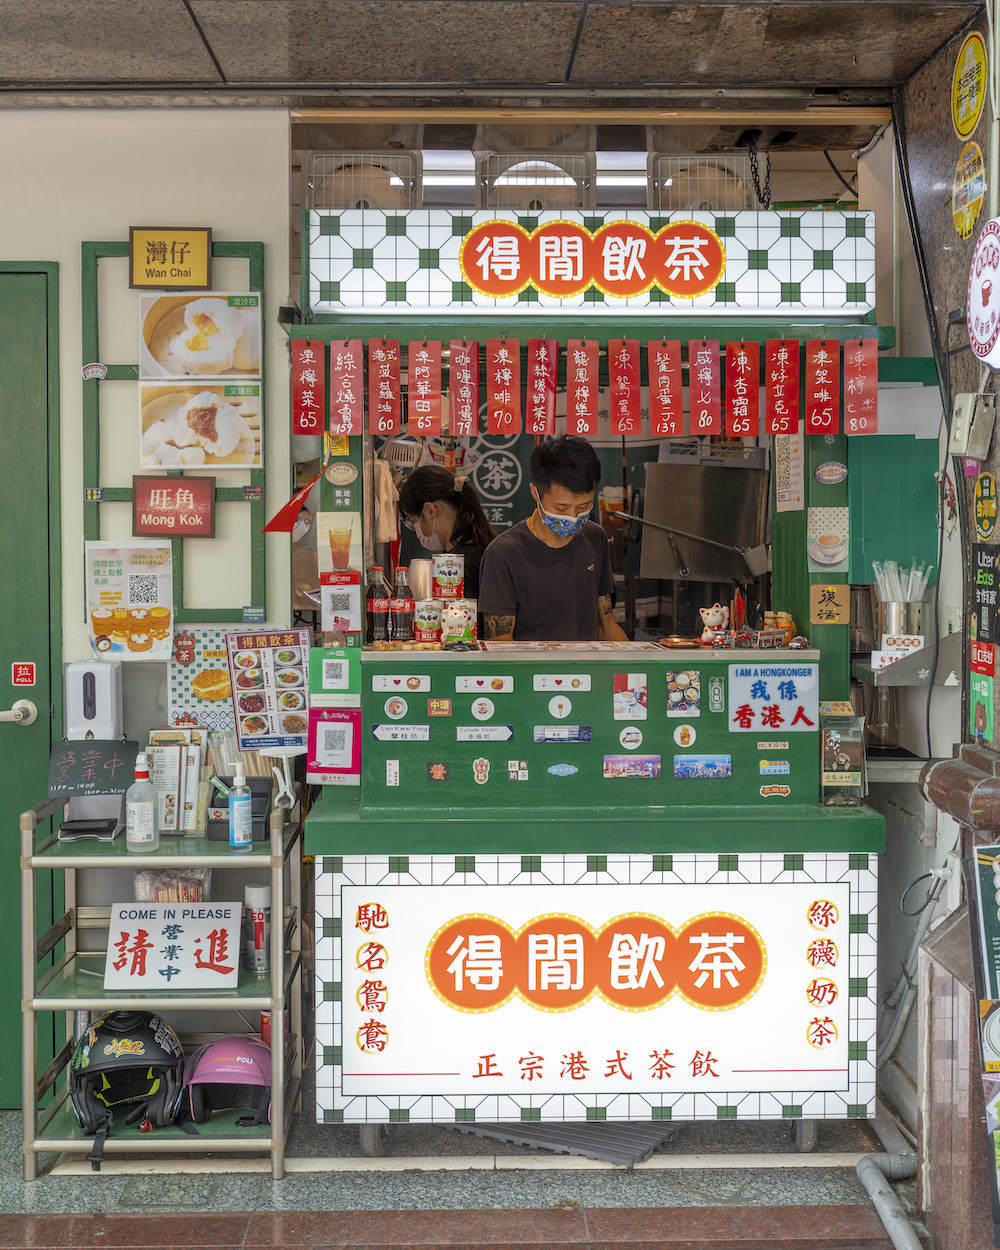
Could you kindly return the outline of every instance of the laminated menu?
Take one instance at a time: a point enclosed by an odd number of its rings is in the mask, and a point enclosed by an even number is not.
[[[243,751],[279,747],[306,747],[308,728],[308,667],[310,632],[307,628],[228,632],[226,642],[239,749]]]

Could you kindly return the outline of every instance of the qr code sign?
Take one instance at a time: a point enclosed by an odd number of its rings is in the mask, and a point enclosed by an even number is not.
[[[322,686],[324,690],[335,690],[346,689],[348,684],[348,668],[345,660],[335,659],[324,659],[322,665]]]
[[[337,613],[346,613],[350,612],[352,604],[352,598],[349,591],[330,591],[328,601],[329,611]]]
[[[158,579],[156,574],[140,573],[130,573],[128,577],[128,604],[133,605],[156,605],[158,601]]]
[[[342,754],[346,750],[347,740],[347,730],[343,727],[323,727],[323,737],[324,753],[329,756]]]

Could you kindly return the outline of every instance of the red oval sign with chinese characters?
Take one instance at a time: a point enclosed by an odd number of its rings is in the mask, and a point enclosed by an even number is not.
[[[674,221],[654,234],[645,224],[624,220],[608,222],[592,233],[573,221],[548,221],[529,234],[516,222],[497,219],[480,224],[464,237],[459,252],[459,266],[465,282],[477,293],[494,299],[515,296],[530,285],[542,294],[559,299],[578,295],[592,285],[611,298],[626,299],[642,295],[654,285],[675,298],[690,299],[713,290],[725,272],[725,251],[721,238],[708,226],[692,220]]]

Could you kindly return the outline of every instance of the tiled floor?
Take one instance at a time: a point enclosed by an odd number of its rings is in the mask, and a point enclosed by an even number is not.
[[[792,1154],[786,1125],[775,1122],[690,1124],[646,1163],[630,1170],[463,1135],[442,1127],[400,1126],[389,1159],[363,1159],[354,1127],[316,1125],[309,1114],[300,1115],[289,1142],[287,1176],[274,1182],[262,1155],[238,1161],[114,1156],[99,1175],[45,1155],[37,1181],[21,1180],[20,1115],[0,1112],[0,1247],[199,1247],[481,1247],[491,1250],[513,1247],[669,1250],[757,1247],[768,1250],[853,1250],[857,1247],[890,1250],[890,1243],[853,1170],[858,1155],[880,1147],[865,1125],[839,1122],[821,1123],[817,1155]],[[898,1187],[905,1206],[912,1209],[912,1186]]]

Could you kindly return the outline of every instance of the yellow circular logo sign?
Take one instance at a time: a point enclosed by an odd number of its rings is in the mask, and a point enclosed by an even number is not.
[[[952,205],[954,226],[959,236],[964,239],[970,238],[983,205],[986,188],[985,168],[982,150],[975,141],[970,141],[963,148],[958,161],[953,183]]]
[[[968,140],[975,131],[983,111],[987,87],[987,59],[985,42],[981,34],[973,32],[963,41],[957,57],[953,73],[952,90],[952,121],[956,133],[961,140]]]

